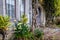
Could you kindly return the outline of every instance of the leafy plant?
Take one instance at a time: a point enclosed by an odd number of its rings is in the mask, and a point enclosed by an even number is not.
[[[28,20],[28,19],[25,14],[21,16],[21,23],[26,24]]]
[[[51,16],[60,16],[60,0],[43,0],[43,6],[47,14],[46,14],[49,18],[49,14]]]
[[[15,33],[15,37],[18,38],[23,38],[21,39],[26,38],[30,38],[32,35],[32,31],[31,33],[29,27],[27,23],[27,19],[26,15],[22,15],[21,20],[20,22],[19,20],[15,30],[16,32]]]
[[[10,18],[7,16],[0,16],[0,28],[2,28],[7,29],[7,28],[10,24]]]
[[[34,35],[36,38],[40,38],[41,39],[42,38],[44,34],[42,30],[39,30],[38,28],[34,30]]]
[[[52,17],[55,13],[56,9],[55,11],[55,4],[54,6],[55,2],[54,4],[55,0],[43,0],[43,6],[45,10],[47,18],[48,17]]]
[[[16,28],[16,33],[18,33],[17,37],[18,36],[22,36],[20,37],[28,36],[25,34],[28,34],[29,30],[28,31],[28,26],[25,24],[21,24],[23,23],[19,24],[18,24]]]
[[[60,0],[54,0],[55,10],[56,8],[55,15],[56,16],[60,16]]]

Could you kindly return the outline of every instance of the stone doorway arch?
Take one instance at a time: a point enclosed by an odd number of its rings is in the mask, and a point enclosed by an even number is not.
[[[33,3],[33,26],[37,27],[38,26],[45,26],[45,12],[42,5],[38,3],[34,2],[36,3]]]
[[[40,4],[38,4],[37,10],[38,8],[37,13],[39,17],[36,17],[39,19],[35,20],[40,22],[37,22],[38,26],[45,26],[45,19],[46,15],[45,17],[45,12],[42,5]]]

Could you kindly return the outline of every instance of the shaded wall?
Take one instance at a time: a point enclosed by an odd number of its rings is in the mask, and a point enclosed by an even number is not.
[[[0,15],[4,14],[3,13],[3,0],[0,0]]]

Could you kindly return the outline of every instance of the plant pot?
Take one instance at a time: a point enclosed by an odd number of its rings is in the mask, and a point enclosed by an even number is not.
[[[0,29],[4,30],[4,31],[8,30],[8,27],[1,27]]]
[[[23,40],[20,38],[20,37],[16,39],[18,40]]]
[[[8,30],[8,27],[4,27],[4,30]]]
[[[23,38],[19,37],[14,39],[19,40],[25,40],[27,38],[21,37]]]
[[[4,31],[1,27],[0,30],[0,34],[3,36],[2,39],[3,40],[5,39],[5,29]]]

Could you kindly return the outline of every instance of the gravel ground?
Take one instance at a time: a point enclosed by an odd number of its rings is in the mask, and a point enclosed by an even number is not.
[[[0,33],[0,40],[2,40],[2,35]]]
[[[60,40],[60,29],[58,28],[44,28],[44,40]],[[7,39],[12,36],[12,34],[11,36],[12,32],[8,32],[9,36],[8,34],[7,36],[6,40]],[[0,40],[2,39],[2,35],[0,35]]]
[[[54,28],[45,28],[44,31],[44,40],[60,40],[60,29],[58,28],[52,29]]]

